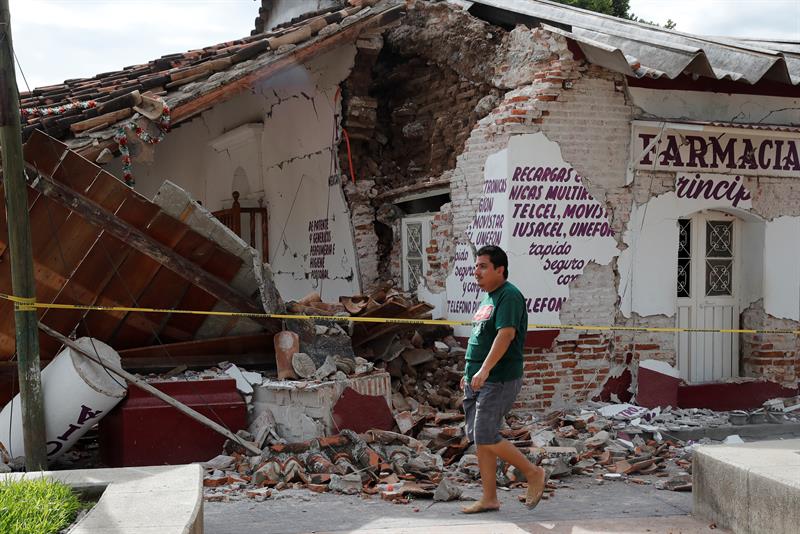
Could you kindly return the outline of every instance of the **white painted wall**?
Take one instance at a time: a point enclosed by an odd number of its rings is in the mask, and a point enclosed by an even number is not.
[[[770,260],[765,262],[764,275],[764,303],[765,311],[775,317],[800,321],[800,218],[794,217],[781,217],[767,223],[765,234],[765,256]]]
[[[747,211],[753,206],[750,199],[739,201],[736,209],[729,199],[681,198],[673,191],[653,198],[643,205],[634,205],[623,241],[629,247],[622,252],[618,261],[620,280],[618,291],[622,312],[629,318],[633,312],[643,316],[658,315],[674,316],[676,309],[676,294],[675,281],[677,277],[678,219],[702,210],[718,210],[734,215],[742,220],[742,250],[738,256],[741,260],[740,295],[742,309],[761,297],[765,258],[775,259],[766,255],[764,231],[765,223]],[[727,175],[709,175],[701,178],[733,181],[734,177]],[[679,180],[685,173],[678,173]]]
[[[154,162],[150,164],[134,161],[133,170],[137,191],[149,197],[153,196],[164,179],[172,180],[213,212],[231,206],[233,189],[240,190],[242,206],[256,205],[257,199],[262,199],[269,212],[269,257],[276,284],[285,300],[297,299],[312,291],[319,291],[325,301],[338,301],[338,296],[360,293],[350,215],[338,182],[329,180],[330,175],[339,176],[334,137],[340,113],[340,101],[335,101],[338,86],[349,74],[353,66],[355,46],[343,46],[308,63],[262,81],[246,93],[219,104],[192,121],[173,130],[155,149]],[[311,278],[311,244],[329,245],[332,254],[317,258],[318,271],[327,271],[327,279]],[[309,222],[327,220],[327,230],[309,231]]]
[[[472,224],[467,229],[466,234],[476,249],[485,244],[499,244],[509,255],[509,280],[520,288],[527,299],[530,324],[560,325],[559,313],[564,301],[569,297],[569,283],[582,273],[589,261],[605,266],[619,253],[612,233],[608,228],[608,217],[602,205],[589,195],[578,174],[563,158],[559,145],[541,133],[511,136],[507,148],[488,157],[485,164],[483,194],[480,199],[471,199],[478,209]],[[472,276],[474,261],[471,246],[459,244],[456,251],[455,267],[447,281],[448,318],[471,321],[473,307],[483,297]],[[584,228],[586,224],[596,224],[597,229],[605,227],[605,232],[594,231],[588,235],[577,235],[573,229]],[[558,196],[560,191],[569,194],[563,198],[548,198],[548,194]],[[521,197],[514,193],[522,188],[531,188]],[[486,221],[495,221],[499,224],[486,226]],[[586,210],[594,215],[576,215]],[[538,227],[545,230],[536,235]],[[553,173],[549,178],[544,172]]]
[[[650,115],[664,119],[676,119],[746,123],[780,124],[796,126],[800,122],[800,97],[781,97],[756,95],[731,94],[695,91],[660,90],[634,87],[628,88],[634,104]]]

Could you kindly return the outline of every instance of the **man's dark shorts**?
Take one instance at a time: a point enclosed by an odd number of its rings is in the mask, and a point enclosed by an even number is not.
[[[466,433],[469,441],[479,445],[489,445],[497,443],[503,439],[499,432],[502,425],[504,416],[510,411],[522,387],[522,377],[508,382],[485,382],[480,390],[474,391],[467,382],[464,387],[465,395],[463,406],[466,418]]]

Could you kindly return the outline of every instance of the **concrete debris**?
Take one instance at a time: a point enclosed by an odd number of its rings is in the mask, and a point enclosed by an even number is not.
[[[259,385],[263,380],[263,376],[259,373],[244,371],[240,370],[236,365],[231,365],[225,370],[225,374],[235,379],[237,389],[243,394],[248,395],[253,393],[253,385]]]
[[[333,356],[328,356],[322,366],[319,367],[313,374],[313,378],[316,380],[324,380],[337,371],[337,365],[336,360]]]
[[[222,470],[227,469],[234,465],[236,460],[234,457],[226,455],[219,455],[214,458],[206,462],[202,463],[202,466],[209,469]]]
[[[656,488],[659,489],[674,491],[692,491],[692,477],[688,474],[682,474],[671,477],[667,480],[656,482]]]
[[[323,359],[299,350],[292,355],[291,368],[299,380],[264,379],[253,388],[251,423],[246,437],[263,449],[261,457],[250,458],[228,446],[225,454],[205,463],[207,497],[274,499],[278,490],[303,487],[314,493],[333,492],[368,495],[401,504],[418,497],[443,501],[459,499],[464,484],[474,484],[480,477],[475,447],[465,438],[460,381],[464,371],[464,348],[448,331],[437,327],[356,323],[346,333],[341,324],[328,321],[311,327],[318,347],[327,343],[326,338],[352,339],[355,356],[330,350]],[[616,480],[645,485],[657,482],[659,488],[677,491],[691,490],[691,459],[696,445],[713,441],[683,442],[670,436],[676,431],[723,427],[732,423],[735,414],[702,409],[648,408],[634,404],[589,402],[581,409],[554,413],[544,419],[510,416],[500,433],[548,474],[550,490],[569,477],[592,477],[599,483]],[[351,297],[331,306],[321,302],[316,294],[288,306],[296,313],[300,310],[363,316],[412,316],[416,305],[406,296],[387,290],[370,295]],[[793,419],[793,404],[774,398],[759,411],[745,412],[748,423],[753,416]],[[525,487],[525,475],[500,461],[496,470],[500,488]],[[252,386],[257,378],[229,365],[225,374],[242,377]]]
[[[586,439],[583,443],[587,447],[592,448],[596,448],[601,446],[605,444],[609,440],[610,436],[608,432],[603,430],[598,432],[591,437]]]
[[[444,502],[461,499],[462,489],[456,485],[447,478],[443,478],[437,487],[434,493],[433,498],[434,501]]]
[[[332,474],[330,478],[329,486],[328,486],[331,491],[335,491],[347,494],[353,494],[360,493],[362,489],[362,481],[360,476],[355,473],[350,473],[352,474],[342,475]]]

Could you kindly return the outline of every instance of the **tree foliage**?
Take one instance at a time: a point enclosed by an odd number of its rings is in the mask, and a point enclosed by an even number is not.
[[[642,19],[630,12],[629,0],[554,0],[557,2],[575,7],[597,12],[642,23],[660,26],[658,23],[651,21]],[[663,26],[665,29],[675,29],[676,23],[669,18]]]
[[[629,0],[554,0],[560,3],[575,7],[589,10],[614,16],[622,18],[630,18],[629,13]]]

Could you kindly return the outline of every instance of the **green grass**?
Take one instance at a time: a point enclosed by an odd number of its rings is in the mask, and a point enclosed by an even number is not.
[[[70,525],[74,520],[79,510],[85,507],[70,487],[59,482],[48,479],[39,478],[13,481],[0,481],[0,534],[55,534]]]

